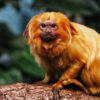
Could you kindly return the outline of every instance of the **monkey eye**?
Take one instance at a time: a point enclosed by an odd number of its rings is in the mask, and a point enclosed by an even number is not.
[[[47,26],[43,23],[39,26],[41,26],[41,28],[45,28]]]
[[[54,28],[56,27],[56,24],[52,24],[51,27]]]

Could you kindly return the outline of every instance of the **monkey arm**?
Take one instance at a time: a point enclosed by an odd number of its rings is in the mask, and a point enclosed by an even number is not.
[[[69,68],[65,70],[60,79],[60,80],[64,80],[66,78],[67,79],[72,78],[76,78],[78,75],[81,69],[82,69],[83,63],[79,61],[75,61],[74,63],[70,64]]]

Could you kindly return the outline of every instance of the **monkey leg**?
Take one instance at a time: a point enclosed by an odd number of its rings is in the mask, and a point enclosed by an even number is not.
[[[50,82],[54,82],[56,79],[56,74],[51,72],[45,72],[44,79],[38,82],[34,82],[37,84],[45,84]]]
[[[62,88],[64,84],[65,85],[68,85],[73,83],[74,84],[80,87],[87,93],[89,93],[88,90],[82,83],[75,79],[66,79],[68,80],[64,80],[54,84],[53,86],[56,88]]]
[[[68,85],[72,83],[76,84],[77,85],[83,89],[86,93],[88,93],[88,89],[86,89],[84,85],[82,83],[75,79],[79,74],[80,71],[82,67],[82,63],[80,62],[76,62],[70,66],[62,75],[58,82],[53,85],[54,88],[62,88],[64,84],[65,85]]]

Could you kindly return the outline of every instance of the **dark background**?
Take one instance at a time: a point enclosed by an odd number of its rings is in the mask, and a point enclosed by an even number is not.
[[[33,16],[41,12],[48,11],[59,11],[64,13],[68,16],[71,21],[74,21],[83,24],[87,26],[96,29],[99,33],[100,31],[100,0],[0,0],[0,84],[2,85],[7,84],[11,84],[17,82],[26,82],[31,83],[35,81],[40,80],[43,78],[43,71],[38,66],[35,62],[34,59],[30,53],[29,47],[26,45],[24,40],[22,36],[22,34],[24,30],[26,25],[32,16]]]

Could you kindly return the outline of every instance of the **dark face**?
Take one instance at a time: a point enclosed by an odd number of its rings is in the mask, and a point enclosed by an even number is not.
[[[42,34],[40,36],[41,40],[47,43],[49,43],[53,41],[53,39],[54,41],[56,37],[55,32],[57,30],[57,26],[56,23],[50,20],[47,20],[43,22],[40,24],[40,29],[42,32]]]

